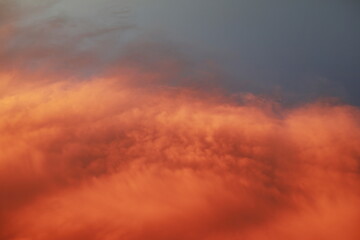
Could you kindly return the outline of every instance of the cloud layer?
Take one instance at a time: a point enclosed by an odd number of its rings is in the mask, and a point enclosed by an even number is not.
[[[48,83],[17,84],[14,90],[5,82],[15,82],[19,76],[1,75],[3,90],[0,102],[0,141],[2,150],[0,155],[1,217],[1,239],[222,239],[359,239],[358,224],[360,218],[359,171],[360,141],[359,110],[355,107],[317,103],[290,110],[281,109],[276,105],[249,95],[241,105],[225,99],[187,89],[133,84],[131,78],[147,78],[142,74],[134,75],[124,72],[112,77],[81,82],[67,81]]]
[[[47,32],[56,22],[49,22],[36,28],[20,27],[12,22],[24,15],[19,8],[13,8],[9,1],[3,1],[0,10],[0,36],[7,44],[0,47],[0,116],[0,239],[11,240],[85,239],[89,240],[192,239],[220,240],[311,239],[359,239],[360,205],[360,108],[335,103],[317,102],[290,109],[284,108],[269,100],[249,94],[229,98],[216,91],[201,90],[215,76],[210,72],[194,71],[172,52],[149,49],[144,62],[144,51],[149,47],[136,45],[137,51],[129,50],[129,54],[116,64],[106,64],[92,51],[77,52],[78,46],[66,41],[59,45],[50,44],[58,32]],[[100,62],[108,74],[82,74],[93,69]],[[182,82],[197,81],[198,87],[190,87]]]

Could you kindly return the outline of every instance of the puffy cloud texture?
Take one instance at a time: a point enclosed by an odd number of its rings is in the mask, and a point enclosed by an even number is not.
[[[134,84],[132,79],[145,79],[146,75],[134,74],[124,71],[111,77],[82,81],[67,80],[52,82],[21,81],[27,77],[16,74],[1,74],[2,90],[0,104],[0,134],[1,239],[29,239],[34,240],[59,239],[290,239],[359,239],[358,223],[360,219],[360,173],[359,169],[360,145],[359,111],[356,107],[318,103],[311,104],[295,109],[282,109],[269,101],[246,95],[242,104],[211,94],[188,89]]]
[[[124,58],[115,65],[100,61],[107,74],[82,74],[96,65],[96,53],[76,51],[77,47],[67,42],[58,45],[50,41],[57,38],[47,31],[54,21],[34,28],[20,27],[12,22],[25,14],[8,2],[3,0],[0,11],[0,37],[6,44],[0,46],[0,147],[0,240],[7,240],[144,240],[238,240],[267,240],[298,239],[317,240],[360,239],[360,113],[359,108],[342,104],[318,102],[291,109],[282,107],[272,101],[248,94],[238,98],[227,97],[217,91],[199,90],[214,76],[208,72],[183,72],[182,61],[178,61],[166,51],[153,57],[154,49],[146,53],[149,58],[144,63],[141,51]],[[198,87],[174,86],[174,82],[197,80]]]

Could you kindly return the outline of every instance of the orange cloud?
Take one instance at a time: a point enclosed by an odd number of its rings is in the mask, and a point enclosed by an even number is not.
[[[177,240],[228,240],[337,239],[360,240],[358,225],[360,220],[360,111],[358,107],[326,103],[314,103],[291,109],[284,109],[271,101],[248,94],[238,102],[213,91],[202,91],[183,86],[194,81],[201,87],[213,77],[212,73],[195,71],[186,60],[171,57],[175,52],[136,45],[118,63],[116,71],[113,63],[108,65],[97,56],[98,49],[81,52],[77,51],[82,38],[89,38],[87,31],[70,37],[68,41],[54,47],[54,42],[66,29],[54,31],[54,26],[61,27],[63,23],[60,19],[21,29],[15,22],[30,10],[15,7],[13,1],[4,1],[0,6],[0,36],[7,44],[0,46],[0,195],[0,240],[119,240]],[[96,75],[86,73],[97,66]],[[83,72],[93,79],[84,81]],[[174,87],[178,83],[183,87]]]
[[[0,100],[0,239],[10,240],[87,239],[205,239],[209,240],[232,239],[260,240],[265,239],[360,239],[358,224],[360,220],[360,142],[359,109],[351,106],[316,103],[293,109],[279,109],[269,102],[255,98],[242,104],[185,88],[172,88],[163,86],[134,84],[132,79],[150,77],[125,71],[114,76],[86,81],[23,81],[28,77],[20,74],[1,74],[0,81],[2,88]]]

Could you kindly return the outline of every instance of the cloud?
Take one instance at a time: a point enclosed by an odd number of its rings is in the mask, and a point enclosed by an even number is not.
[[[128,14],[126,11],[120,12],[115,16],[108,16],[108,19],[117,19],[107,24],[102,24],[92,20],[90,16],[79,19],[74,13],[70,14],[66,8],[62,10],[62,4],[70,4],[65,1],[56,1],[50,0],[41,2],[37,1],[28,2],[26,1],[11,1],[5,0],[0,3],[1,8],[0,27],[0,37],[3,43],[0,49],[0,63],[2,67],[1,71],[14,72],[21,68],[23,72],[27,71],[30,75],[37,74],[42,74],[46,77],[54,72],[59,76],[63,77],[76,76],[79,78],[97,74],[106,68],[108,63],[116,61],[118,56],[113,56],[115,52],[119,52],[119,46],[123,43],[122,39],[126,37],[127,33],[135,28],[135,25],[128,20]],[[119,7],[113,7],[113,11],[119,9]],[[57,13],[63,10],[64,14]]]
[[[96,53],[92,52],[90,62],[87,54],[69,51],[80,45],[65,44],[60,46],[48,44],[52,37],[46,32],[35,45],[26,42],[37,28],[26,28],[14,32],[18,25],[8,28],[6,39],[15,39],[26,44],[12,48],[7,45],[1,53],[0,61],[8,64],[0,72],[0,239],[9,240],[85,239],[94,240],[132,239],[193,239],[222,240],[243,239],[247,240],[278,239],[359,239],[360,201],[360,113],[358,108],[341,104],[318,102],[290,109],[282,107],[268,99],[246,93],[235,99],[215,91],[209,91],[204,84],[214,77],[211,72],[193,71],[186,60],[177,57],[173,49],[133,46],[122,59],[104,65],[106,74],[95,74],[84,78],[81,74],[101,61]],[[168,84],[178,81],[189,81],[195,79],[204,90],[184,84]],[[133,49],[147,49],[145,60],[140,52]],[[39,52],[52,55],[45,62]],[[62,24],[56,21],[45,25]],[[68,70],[63,66],[76,66]],[[41,64],[35,64],[40,59]]]
[[[254,100],[242,105],[214,97],[184,88],[155,87],[132,84],[128,76],[120,74],[108,79],[96,79],[84,82],[67,81],[42,84],[23,88],[19,83],[16,93],[2,95],[0,121],[2,151],[0,165],[1,173],[2,239],[238,239],[298,239],[355,239],[359,237],[356,224],[359,219],[359,165],[360,145],[359,110],[355,107],[317,103],[296,109],[272,111],[267,102]]]

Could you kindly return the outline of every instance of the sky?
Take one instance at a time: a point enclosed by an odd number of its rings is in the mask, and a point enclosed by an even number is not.
[[[229,80],[228,86],[238,91],[242,90],[241,82],[246,81],[246,89],[263,92],[274,91],[291,91],[295,98],[302,99],[309,97],[314,98],[322,95],[337,96],[353,104],[360,104],[358,92],[360,75],[360,50],[359,46],[360,38],[360,3],[356,1],[339,0],[323,1],[283,1],[279,0],[271,1],[258,0],[252,1],[243,0],[239,1],[234,0],[218,1],[214,0],[206,1],[199,0],[171,1],[135,1],[133,8],[136,22],[144,30],[155,29],[174,41],[191,45],[195,50],[199,49],[205,53],[210,53],[234,77]]]
[[[223,76],[218,80],[220,87],[233,92],[250,92],[271,96],[284,104],[301,102],[333,97],[350,104],[360,105],[360,98],[358,93],[360,78],[360,46],[360,2],[349,0],[312,1],[256,0],[228,0],[224,1],[208,0],[186,0],[180,1],[170,0],[108,0],[102,1],[65,0],[59,1],[49,9],[36,12],[36,18],[42,20],[59,18],[70,19],[79,26],[74,31],[87,31],[83,28],[109,28],[128,27],[128,31],[122,31],[117,35],[107,36],[112,39],[112,51],[104,47],[101,51],[104,58],[119,56],[125,48],[126,43],[137,42],[156,44],[173,48],[189,61],[199,63],[207,61],[214,63]],[[38,6],[40,1],[22,1]]]
[[[358,90],[359,86],[359,4],[355,1],[297,1],[133,0],[122,1],[108,0],[0,0],[0,240],[119,240],[238,240],[304,240],[360,240],[360,114]]]

